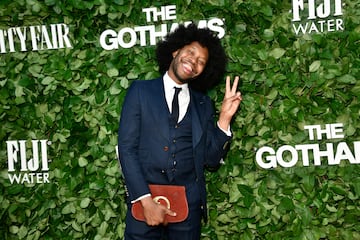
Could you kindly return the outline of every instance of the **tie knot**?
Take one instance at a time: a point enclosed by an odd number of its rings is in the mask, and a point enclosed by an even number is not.
[[[175,92],[175,94],[178,95],[179,93],[182,89],[183,88],[175,87],[174,86]]]

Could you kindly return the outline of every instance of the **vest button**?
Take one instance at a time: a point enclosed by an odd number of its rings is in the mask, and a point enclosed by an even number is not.
[[[165,151],[165,152],[169,150],[169,147],[168,146],[164,146],[163,150]]]

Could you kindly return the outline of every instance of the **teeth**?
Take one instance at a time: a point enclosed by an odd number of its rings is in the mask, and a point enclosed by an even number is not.
[[[191,73],[193,71],[191,66],[190,65],[185,63],[184,65],[183,63],[183,66],[185,70],[186,71]]]

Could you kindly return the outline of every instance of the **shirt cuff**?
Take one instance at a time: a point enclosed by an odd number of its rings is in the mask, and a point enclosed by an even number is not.
[[[130,202],[132,203],[132,204],[141,200],[145,198],[150,196],[151,198],[151,194],[149,193],[150,194],[146,194],[142,196],[141,196],[138,198]]]
[[[232,135],[230,128],[230,125],[227,130],[225,130],[220,127],[218,122],[217,121],[217,125],[219,128],[221,130],[229,137],[233,136]]]

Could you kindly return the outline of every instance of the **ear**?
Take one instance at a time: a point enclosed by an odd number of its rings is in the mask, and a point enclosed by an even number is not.
[[[172,53],[172,55],[174,59],[177,55],[179,51],[180,50],[177,50]]]

